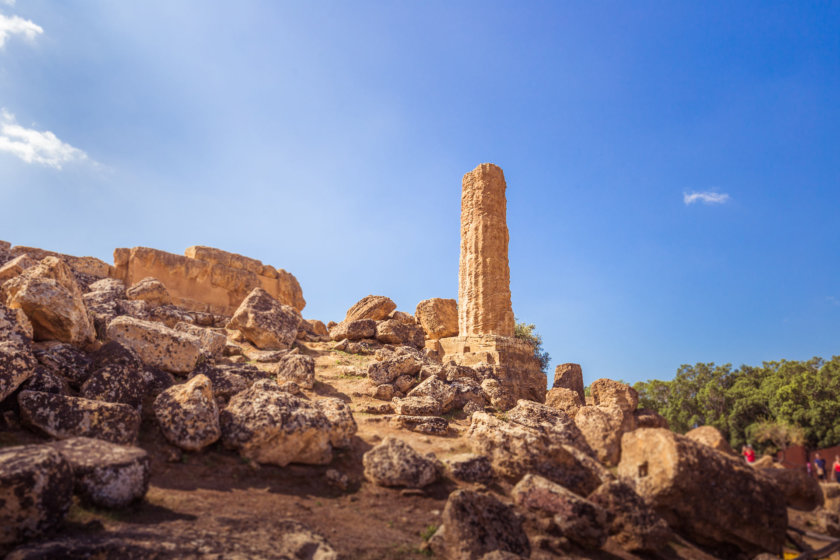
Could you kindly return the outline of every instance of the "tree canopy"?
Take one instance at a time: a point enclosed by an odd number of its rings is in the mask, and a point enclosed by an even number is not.
[[[765,362],[759,367],[745,365],[735,370],[730,364],[701,363],[681,366],[672,381],[651,380],[634,384],[640,398],[640,407],[653,409],[665,417],[673,430],[682,433],[699,426],[710,425],[720,430],[735,449],[748,442],[762,452],[772,452],[789,444],[802,444],[812,448],[822,448],[840,444],[840,355],[828,361],[816,357],[806,361],[791,361]]]

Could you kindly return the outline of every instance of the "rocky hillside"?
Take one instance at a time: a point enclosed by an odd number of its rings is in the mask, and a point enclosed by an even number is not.
[[[515,391],[489,367],[443,363],[432,341],[457,332],[457,309],[453,300],[424,300],[413,315],[402,311],[386,296],[368,296],[351,307],[340,323],[303,319],[303,293],[291,273],[210,248],[191,248],[186,257],[160,256],[152,250],[118,250],[117,265],[0,243],[0,551],[8,558],[433,558],[462,559],[563,558],[767,558],[829,546],[840,533],[840,484],[824,484],[764,461],[754,467],[742,462],[711,427],[684,436],[673,433],[656,413],[638,409],[638,397],[631,387],[605,378],[593,383],[586,398],[579,365],[559,365],[554,386],[538,401],[514,399]]]

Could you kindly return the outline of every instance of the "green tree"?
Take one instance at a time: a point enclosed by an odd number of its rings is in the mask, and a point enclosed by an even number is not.
[[[527,341],[533,346],[535,358],[539,361],[541,370],[546,374],[550,360],[548,352],[543,350],[543,338],[536,332],[536,328],[534,324],[529,324],[525,322],[521,322],[515,318],[515,337]]]

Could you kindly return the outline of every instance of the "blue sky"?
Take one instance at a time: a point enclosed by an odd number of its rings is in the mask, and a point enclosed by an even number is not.
[[[149,246],[180,253],[189,245],[206,244],[251,256],[295,273],[307,298],[306,317],[333,320],[367,293],[389,295],[407,312],[428,297],[457,297],[460,177],[481,162],[496,162],[506,174],[513,305],[518,318],[535,323],[554,362],[581,362],[585,378],[670,379],[680,364],[706,361],[737,364],[840,354],[840,2],[238,2],[148,1],[144,2],[0,0],[0,240],[111,260],[114,247]]]

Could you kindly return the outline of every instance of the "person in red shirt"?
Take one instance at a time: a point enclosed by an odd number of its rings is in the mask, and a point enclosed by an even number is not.
[[[755,462],[755,452],[751,445],[748,444],[742,448],[742,453],[747,463],[751,463]]]
[[[832,467],[834,472],[835,480],[836,482],[840,483],[840,455],[835,455],[835,460]]]

